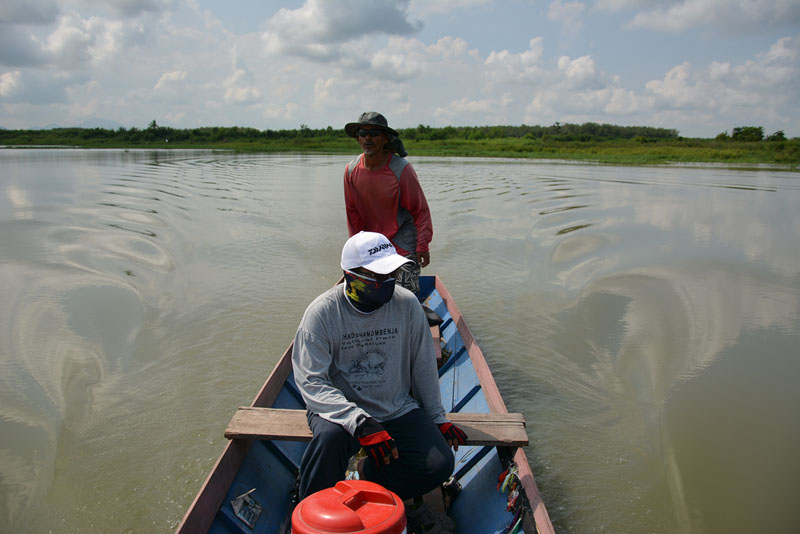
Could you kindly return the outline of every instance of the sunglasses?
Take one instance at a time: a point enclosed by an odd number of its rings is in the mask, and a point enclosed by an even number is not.
[[[369,136],[373,137],[377,137],[383,134],[385,132],[380,129],[360,129],[357,133],[359,137],[365,137]]]
[[[345,270],[345,272],[359,279],[367,285],[377,288],[383,283],[394,280],[394,278],[391,274],[381,275],[377,274],[374,278],[364,274],[355,272],[349,270]]]

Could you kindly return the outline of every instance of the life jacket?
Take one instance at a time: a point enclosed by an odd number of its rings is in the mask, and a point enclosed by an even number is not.
[[[416,253],[417,232],[413,217],[400,203],[398,194],[397,221],[398,229],[394,236],[386,236],[394,245],[412,253]],[[403,171],[409,163],[406,159],[393,153],[388,165],[392,171],[399,183],[401,175]],[[360,154],[347,164],[346,169],[347,177],[350,178],[354,169],[360,162],[364,154]]]
[[[393,171],[399,183],[402,172],[409,163],[406,159],[393,154],[389,163],[389,168]],[[348,178],[350,177],[353,170],[361,160],[364,154],[360,154],[349,162],[346,168]]]

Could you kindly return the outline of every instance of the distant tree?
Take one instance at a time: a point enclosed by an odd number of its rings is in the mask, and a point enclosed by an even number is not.
[[[730,138],[729,134],[725,131],[718,134],[715,138],[718,141],[726,141],[730,139]]]
[[[432,131],[432,129],[429,125],[425,125],[419,124],[416,129],[416,138],[422,140],[426,139],[430,139],[430,135]]]
[[[455,127],[451,126],[447,126],[443,128],[441,133],[443,137],[444,138],[448,139],[452,138],[456,138],[458,133]]]
[[[301,124],[300,127],[299,131],[296,133],[301,137],[307,138],[313,136],[313,132],[311,128],[306,124]]]
[[[472,128],[468,134],[468,138],[472,140],[482,140],[486,138],[486,136],[483,130],[482,129]]]
[[[732,139],[738,141],[743,141],[747,142],[752,141],[761,141],[764,137],[764,127],[744,126],[742,127],[735,127],[733,130]]]
[[[506,133],[503,127],[499,126],[493,126],[488,129],[487,136],[494,139],[501,139],[506,137]]]
[[[785,141],[786,137],[783,131],[781,130],[780,130],[767,137],[768,142],[769,141]]]
[[[151,121],[148,127],[148,129],[153,130],[158,128],[159,127],[155,119]]]

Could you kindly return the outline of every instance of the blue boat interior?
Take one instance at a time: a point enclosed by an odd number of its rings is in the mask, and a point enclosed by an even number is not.
[[[214,534],[244,533],[281,534],[287,532],[288,516],[300,462],[306,443],[282,441],[254,441],[242,466],[227,494],[210,530]],[[462,489],[451,502],[448,513],[456,521],[458,533],[493,534],[504,531],[513,515],[506,511],[507,495],[497,490],[498,476],[507,465],[497,447],[479,446],[462,446],[457,450],[454,477]],[[440,325],[442,352],[448,357],[439,371],[443,405],[447,412],[481,413],[490,411],[464,342],[442,297],[435,288],[434,276],[423,276],[420,281],[424,304],[436,312],[445,321]],[[304,404],[290,374],[272,407],[287,409],[304,409]],[[233,511],[232,500],[248,492],[258,514],[252,528]]]

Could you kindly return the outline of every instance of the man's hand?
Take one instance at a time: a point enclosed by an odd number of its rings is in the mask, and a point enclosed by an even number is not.
[[[458,445],[464,445],[466,442],[467,436],[460,428],[449,422],[448,422],[438,425],[440,430],[448,443],[454,450],[458,451]]]
[[[420,267],[423,268],[430,264],[430,253],[429,251],[425,251],[423,252],[417,252],[417,256],[418,262]]]
[[[399,458],[399,452],[396,447],[395,442],[384,428],[375,419],[368,417],[357,428],[355,434],[359,442],[366,452],[368,457],[373,461],[374,465],[378,468],[385,464],[389,464],[392,460]]]

